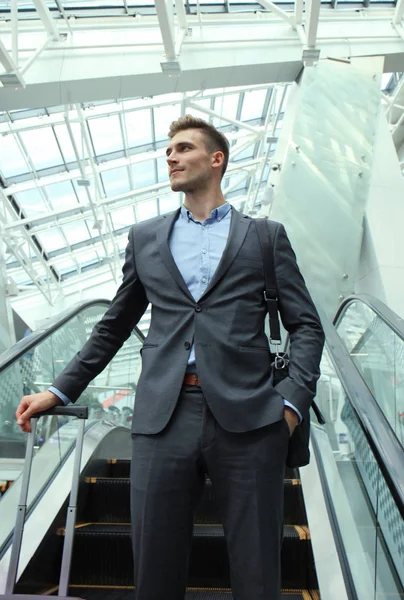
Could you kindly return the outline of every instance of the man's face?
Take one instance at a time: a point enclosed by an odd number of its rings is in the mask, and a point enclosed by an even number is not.
[[[171,187],[173,191],[193,192],[205,188],[211,179],[215,170],[212,166],[214,162],[214,154],[208,153],[202,132],[197,129],[190,129],[178,132],[170,141],[166,151]]]

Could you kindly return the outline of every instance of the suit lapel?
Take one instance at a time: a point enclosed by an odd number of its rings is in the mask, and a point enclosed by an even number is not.
[[[167,269],[182,291],[194,302],[195,302],[175,262],[169,247],[168,240],[175,222],[179,215],[180,209],[179,209],[173,213],[163,216],[162,223],[156,233],[158,247],[161,257]]]
[[[233,207],[232,208],[231,221],[227,243],[218,266],[208,286],[200,300],[220,281],[232,263],[238,252],[244,240],[251,222],[251,219],[240,213]]]

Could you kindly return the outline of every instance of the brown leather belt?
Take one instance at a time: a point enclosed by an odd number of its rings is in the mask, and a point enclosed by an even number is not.
[[[183,385],[200,386],[201,386],[200,380],[198,376],[195,374],[187,373],[189,374],[185,374],[183,381]]]

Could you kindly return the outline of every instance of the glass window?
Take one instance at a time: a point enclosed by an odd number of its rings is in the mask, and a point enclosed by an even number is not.
[[[207,113],[199,111],[193,107],[186,112],[193,115],[192,116],[199,118],[201,118],[208,121],[212,121],[212,119]],[[204,99],[200,99],[193,101],[193,104],[209,109],[211,108],[211,99],[209,98],[202,98]]]
[[[125,113],[124,117],[126,126],[126,132],[129,148],[140,146],[151,143],[152,139],[151,124],[151,114],[150,109],[145,109]]]
[[[255,90],[245,93],[243,103],[241,114],[241,120],[246,121],[261,118],[267,93],[267,89],[262,89],[260,90]]]
[[[154,217],[158,215],[157,204],[156,198],[151,200],[143,201],[136,204],[135,209],[136,207],[137,223]]]
[[[46,203],[44,198],[38,188],[33,189],[17,193],[15,196],[16,200],[26,216],[30,218],[36,217],[49,212],[49,207]]]
[[[113,224],[114,230],[118,230],[128,226],[134,223],[135,219],[134,212],[132,206],[130,206],[115,211],[111,213],[111,217]]]
[[[21,132],[20,136],[35,168],[39,170],[49,167],[61,164],[63,161],[53,131],[51,127],[46,127],[28,131]]]
[[[163,214],[176,210],[180,205],[180,199],[181,197],[179,193],[172,192],[160,197],[160,213]]]
[[[30,170],[18,145],[13,134],[9,134],[1,137],[0,150],[0,170],[3,174],[5,178],[9,178],[18,174],[25,173]]]
[[[233,119],[236,119],[237,115],[237,111],[239,99],[239,93],[235,94],[225,94],[221,96],[220,95],[215,99],[214,110],[225,117]],[[213,126],[218,127],[222,126],[227,123],[221,119],[215,117],[213,120]]]
[[[128,167],[122,167],[103,171],[101,176],[107,196],[113,196],[121,194],[130,191],[130,185],[128,173]]]
[[[155,174],[154,161],[145,162],[147,161],[133,165],[132,166],[132,175],[134,183],[135,189],[137,189],[152,185],[156,183]]]
[[[67,126],[64,124],[56,125],[54,128],[64,159],[66,163],[76,162],[76,158],[70,136]],[[79,155],[82,159],[83,155],[83,146],[81,132],[81,128],[79,123],[71,123],[71,127],[74,138]]]
[[[167,162],[165,157],[164,156],[157,159],[158,179],[159,182],[168,181],[169,177],[168,176],[168,167]]]
[[[55,229],[50,229],[45,232],[36,235],[37,238],[41,245],[47,253],[62,249],[66,246],[66,243],[58,228],[53,228]]]
[[[84,222],[77,222],[64,225],[63,228],[64,233],[69,244],[72,245],[91,239],[91,237],[86,226]]]
[[[49,185],[44,187],[44,191],[46,194],[54,210],[59,210],[78,207],[78,202],[71,181],[67,181]]]
[[[176,120],[180,117],[180,104],[176,104],[174,105],[165,106],[159,107],[154,109],[154,118],[155,132],[156,140],[160,141],[166,139],[168,144],[168,134],[169,128],[172,122]]]
[[[89,119],[88,122],[94,147],[96,155],[98,156],[111,153],[115,151],[123,149],[123,142],[118,114],[106,117]]]

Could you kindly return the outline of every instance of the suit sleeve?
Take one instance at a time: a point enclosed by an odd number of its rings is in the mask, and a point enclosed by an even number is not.
[[[144,288],[137,275],[134,252],[133,233],[133,227],[129,233],[129,241],[126,249],[125,262],[123,268],[123,280],[110,306],[102,318],[94,328],[89,339],[53,383],[53,386],[73,402],[75,402],[89,384],[98,374],[102,372],[128,338],[147,308],[148,302]]]
[[[286,233],[284,226],[279,224],[276,230],[274,238],[274,258],[278,290],[279,310],[283,325],[289,334],[290,340],[289,356],[290,354],[289,376],[277,384],[276,389],[283,397],[288,399],[300,412],[305,420],[309,417],[309,409],[316,392],[316,384],[320,374],[320,364],[324,342],[324,335],[320,319],[309,293],[296,261],[296,257]]]

